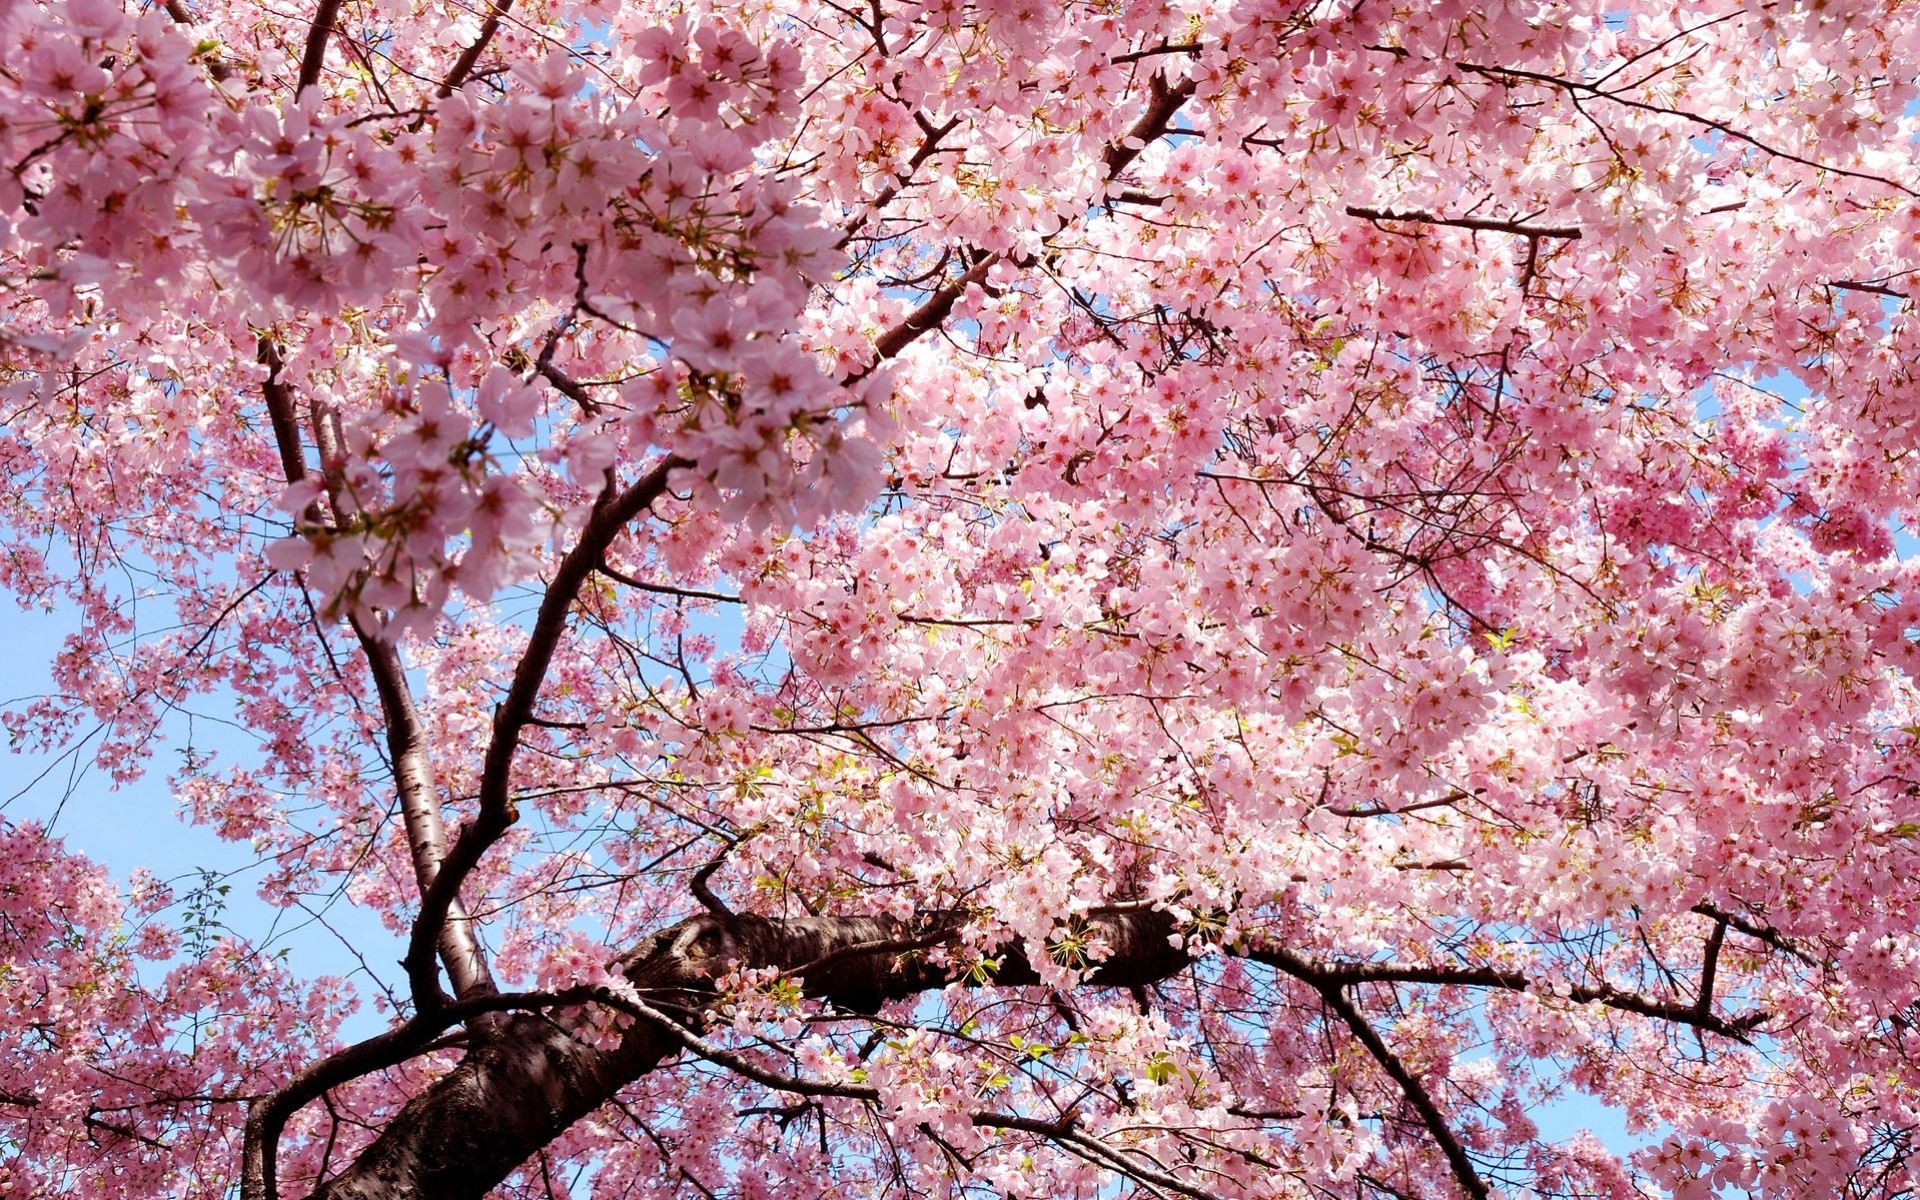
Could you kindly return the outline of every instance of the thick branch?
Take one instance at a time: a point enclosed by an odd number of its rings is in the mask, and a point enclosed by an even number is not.
[[[335,27],[340,0],[320,0],[306,39],[295,93],[296,97],[318,81],[323,68],[327,43]]]
[[[632,486],[598,503],[571,551],[561,560],[545,593],[506,696],[494,713],[492,736],[483,762],[479,794],[480,810],[440,859],[438,872],[423,893],[421,910],[412,928],[405,964],[412,979],[429,970],[432,956],[455,905],[461,885],[485,852],[518,817],[510,798],[511,772],[521,733],[530,722],[539,693],[581,587],[589,574],[605,561],[606,552],[625,527],[665,493],[672,472],[691,465],[686,459],[667,457]],[[416,1004],[425,1000],[416,990]]]
[[[956,914],[930,914],[913,923],[878,917],[820,917],[784,920],[731,914],[692,917],[647,939],[613,965],[639,990],[639,1005],[609,993],[596,999],[638,1018],[617,1047],[603,1050],[575,1038],[554,1018],[514,1017],[455,1068],[405,1107],[357,1163],[317,1193],[317,1200],[368,1200],[398,1196],[479,1197],[569,1125],[684,1049],[777,1090],[862,1099],[857,1087],[777,1075],[703,1039],[698,1028],[716,976],[731,965],[775,969],[798,979],[805,994],[849,1011],[866,1012],[958,981],[923,952],[958,935],[964,920]],[[1381,983],[1536,990],[1524,975],[1487,968],[1316,961],[1268,947],[1246,955],[1300,979],[1320,993],[1407,1094],[1470,1193],[1486,1194],[1460,1146],[1419,1083],[1380,1040],[1348,994],[1358,984]],[[1108,951],[1084,978],[1089,987],[1139,987],[1166,979],[1190,964],[1174,917],[1163,911],[1131,907],[1093,910],[1080,931]],[[1739,1037],[1764,1017],[1718,1018],[1697,1008],[1604,989],[1580,989],[1570,998]],[[1006,946],[987,982],[1011,987],[1040,984],[1024,944]],[[1069,1146],[1070,1124],[1041,1131],[1064,1148],[1137,1175],[1146,1168],[1095,1141]],[[472,1005],[455,1005],[436,1017],[415,1017],[416,1025],[440,1027]],[[1187,1185],[1169,1177],[1148,1182],[1193,1196]]]
[[[281,376],[285,363],[278,346],[269,338],[263,335],[257,339],[257,360],[268,368],[268,376],[261,386],[281,463],[283,476],[289,484],[301,483],[308,475],[291,392]]]
[[[983,282],[994,264],[1001,258],[997,253],[988,253],[980,258],[968,271],[944,285],[899,323],[884,333],[875,343],[875,357],[872,363],[849,376],[844,382],[850,385],[866,378],[882,363],[894,357],[925,333],[941,325],[970,285]]]
[[[502,20],[511,8],[514,0],[497,0],[491,7],[475,40],[464,49],[451,70],[436,90],[437,97],[444,99],[460,88],[470,76],[479,59],[498,32]]]
[[[1149,82],[1150,100],[1146,109],[1121,138],[1107,147],[1103,154],[1104,179],[1111,182],[1151,144],[1167,132],[1175,115],[1196,90],[1197,81],[1191,78],[1169,87],[1161,75],[1156,74]]]
[[[397,1196],[458,1200],[481,1197],[569,1125],[609,1100],[623,1087],[687,1048],[732,1068],[728,1052],[697,1039],[698,1013],[728,963],[793,971],[811,966],[817,975],[803,980],[807,995],[862,1012],[950,983],[948,972],[919,955],[870,948],[924,937],[944,924],[957,931],[957,918],[937,917],[923,930],[887,918],[812,918],[778,920],[742,915],[727,921],[703,914],[650,937],[616,964],[643,997],[641,1006],[614,1004],[640,1016],[611,1050],[577,1039],[552,1017],[516,1016],[469,1053],[464,1061],[404,1107],[351,1168],[316,1191],[315,1200],[390,1200]],[[1167,912],[1134,909],[1090,914],[1085,925],[1112,953],[1086,977],[1091,986],[1135,987],[1166,978],[1186,965],[1189,958],[1168,941],[1178,927]],[[1007,947],[994,982],[1010,986],[1039,983],[1022,946]],[[421,1029],[444,1023],[444,1015],[414,1020]],[[642,1009],[663,1019],[645,1019]]]
[[[418,1015],[385,1032],[334,1053],[307,1067],[274,1093],[250,1106],[245,1127],[241,1181],[243,1200],[277,1200],[277,1152],[279,1139],[289,1118],[330,1089],[370,1073],[409,1060],[427,1049],[433,1038],[452,1025],[483,1015],[520,1008],[537,1008],[578,1003],[589,997],[590,989],[579,989],[577,993],[526,993],[486,996],[444,1007],[434,1014]]]

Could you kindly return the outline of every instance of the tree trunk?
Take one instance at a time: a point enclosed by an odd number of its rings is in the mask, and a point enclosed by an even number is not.
[[[671,1035],[643,1021],[634,1021],[616,1047],[604,1050],[575,1038],[549,1016],[520,1013],[483,1038],[459,1065],[406,1105],[349,1168],[314,1192],[312,1200],[477,1200],[566,1128],[613,1097],[619,1089],[673,1057],[680,1045]],[[712,992],[712,979],[731,964],[790,971],[816,964],[803,980],[807,995],[861,1012],[950,983],[946,973],[903,944],[930,945],[929,933],[885,918],[826,918],[782,919],[700,916],[656,934],[620,960],[619,967],[650,1004],[697,1024],[694,1014]],[[1112,953],[1086,977],[1090,986],[1130,987],[1163,980],[1191,961],[1172,940],[1178,926],[1165,911],[1098,912],[1085,919],[1086,930],[1103,938]],[[1021,946],[1009,946],[994,980],[1000,986],[1038,983]]]

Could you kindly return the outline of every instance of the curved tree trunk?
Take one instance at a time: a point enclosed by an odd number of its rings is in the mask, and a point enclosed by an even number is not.
[[[611,1099],[619,1089],[675,1056],[681,1043],[668,1032],[644,1021],[633,1021],[617,1046],[605,1050],[571,1036],[560,1023],[542,1014],[519,1014],[487,1034],[459,1065],[406,1105],[356,1161],[314,1193],[312,1200],[477,1200],[571,1124]],[[948,976],[906,945],[929,945],[929,933],[885,918],[824,918],[787,919],[694,917],[651,937],[621,960],[620,967],[649,1003],[679,1016],[697,1011],[715,975],[730,963],[789,971],[814,966],[804,979],[806,994],[858,1012],[948,984]],[[1164,979],[1191,961],[1175,943],[1176,922],[1164,911],[1094,913],[1085,926],[1102,937],[1112,952],[1086,979],[1094,987],[1138,986]],[[995,983],[1019,986],[1039,982],[1020,947],[1009,947]]]

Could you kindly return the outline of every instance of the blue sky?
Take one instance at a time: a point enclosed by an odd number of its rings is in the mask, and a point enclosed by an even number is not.
[[[247,846],[220,840],[211,830],[182,820],[166,777],[179,764],[184,722],[176,714],[166,730],[170,736],[151,761],[149,773],[132,784],[116,785],[106,772],[91,766],[90,748],[66,757],[0,752],[0,815],[10,821],[47,823],[68,847],[107,867],[122,885],[136,866],[171,882],[180,898],[202,882],[201,872],[210,871],[231,890],[220,896],[222,925],[272,954],[285,950],[288,967],[298,976],[350,975],[363,997],[371,993],[362,960],[390,984],[404,978],[397,964],[405,945],[370,916],[341,903],[319,915],[273,908],[255,894],[263,872]],[[0,644],[13,647],[11,666],[0,685],[0,709],[51,690],[48,662],[76,623],[70,613],[21,609],[10,596],[0,600]],[[195,748],[220,750],[223,757],[244,756],[247,744],[222,721],[195,721]],[[386,1022],[366,1006],[348,1024],[349,1037],[377,1033]],[[202,714],[228,719],[218,696],[199,705]],[[179,908],[167,915],[178,922]]]

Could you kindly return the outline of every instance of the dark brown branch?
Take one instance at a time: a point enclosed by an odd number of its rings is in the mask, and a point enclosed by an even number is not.
[[[340,0],[320,0],[306,39],[295,94],[296,98],[308,88],[318,82],[323,69],[327,45],[336,24]]]
[[[612,567],[604,561],[596,566],[596,570],[627,587],[652,593],[693,599],[736,604],[741,602],[740,596],[706,590],[686,588],[665,584],[642,581]]]
[[[1832,289],[1846,290],[1879,295],[1892,298],[1909,299],[1910,293],[1893,288],[1883,283],[1851,280],[1832,280],[1825,285]]]
[[[597,415],[600,410],[600,403],[586,390],[586,386],[568,375],[551,361],[551,345],[535,362],[534,366],[537,373],[548,381],[557,390],[580,406],[581,410],[589,417]]]
[[[711,879],[725,863],[727,857],[738,843],[729,841],[720,852],[694,872],[688,881],[688,889],[707,911],[724,922],[731,923],[737,920],[736,914],[711,890]]]
[[[774,969],[798,980],[804,995],[847,1011],[866,1012],[952,983],[1028,986],[1042,983],[1024,943],[1002,946],[995,970],[958,980],[922,952],[958,936],[966,919],[957,913],[932,913],[911,922],[875,917],[814,917],[782,920],[744,914],[695,916],[648,938],[612,965],[638,992],[639,1008],[624,990],[592,997],[639,1018],[610,1050],[576,1037],[555,1017],[514,1016],[472,1047],[464,1061],[408,1104],[357,1162],[318,1194],[328,1200],[361,1200],[405,1194],[476,1200],[573,1122],[611,1099],[618,1090],[686,1049],[774,1089],[797,1094],[865,1098],[855,1087],[780,1075],[703,1039],[700,1014],[713,994],[713,979],[733,965]],[[1314,987],[1403,1089],[1431,1126],[1437,1109],[1379,1039],[1348,993],[1362,984],[1420,984],[1537,991],[1524,975],[1487,968],[1313,961],[1282,949],[1268,948],[1246,954]],[[1131,903],[1090,911],[1078,932],[1106,946],[1107,957],[1089,967],[1083,981],[1090,987],[1136,988],[1166,980],[1192,962],[1178,941],[1179,925],[1167,912]],[[385,1035],[304,1073],[276,1103],[280,1122],[326,1086],[412,1056],[400,1043],[425,1045],[444,1028],[478,1014],[531,1006],[526,997],[493,997],[457,1002],[408,1022],[409,1035]],[[1736,1037],[1765,1018],[1751,1015],[1730,1021],[1700,1011],[1697,1002],[1670,1004],[1605,988],[1581,988],[1568,997]],[[1182,1183],[1092,1139],[1075,1147],[1060,1139],[1074,1132],[1068,1119],[1038,1131],[1071,1152],[1091,1154],[1109,1168],[1194,1198]],[[1465,1156],[1442,1123],[1433,1136],[1458,1171]],[[548,1008],[581,998],[577,990],[537,997]],[[272,1200],[265,1192],[249,1191],[246,1200]]]
[[[1710,902],[1702,901],[1689,911],[1726,924],[1730,928],[1794,958],[1809,966],[1822,967],[1826,965],[1775,929],[1728,912]]]
[[[1315,981],[1341,987],[1372,983],[1475,987],[1524,993],[1545,994],[1536,981],[1519,972],[1486,967],[1384,963],[1320,963],[1307,961],[1284,950],[1260,949],[1247,952],[1244,956],[1294,975],[1309,971]],[[1746,1043],[1752,1030],[1770,1018],[1769,1012],[1749,1012],[1731,1020],[1700,1009],[1697,1004],[1667,1002],[1601,985],[1571,986],[1562,997],[1574,1003],[1595,1004],[1646,1017],[1687,1025]]]
[[[464,880],[496,840],[518,819],[510,794],[512,767],[522,731],[531,717],[549,667],[584,581],[605,560],[606,552],[627,525],[666,493],[672,473],[693,464],[670,455],[623,492],[600,499],[573,547],[559,563],[543,597],[507,693],[494,714],[492,735],[482,765],[478,815],[462,829],[440,864],[431,886],[425,889],[404,962],[412,978],[431,972],[431,958]],[[416,994],[416,1004],[428,998]]]
[[[1488,1200],[1489,1190],[1443,1114],[1418,1078],[1402,1062],[1338,986],[1314,984],[1310,977],[1301,977],[1315,987],[1324,1001],[1343,1021],[1381,1067],[1402,1090],[1441,1149],[1461,1186],[1475,1200]]]
[[[317,1200],[384,1200],[398,1194],[477,1200],[572,1123],[611,1099],[620,1088],[661,1065],[682,1048],[734,1069],[731,1052],[698,1040],[698,1014],[713,991],[713,979],[732,963],[791,972],[812,965],[805,994],[848,1010],[869,1012],[888,1001],[906,999],[952,982],[949,972],[918,953],[839,955],[842,949],[958,931],[959,917],[935,917],[933,929],[913,929],[893,919],[851,917],[778,920],[743,914],[728,921],[704,914],[657,933],[613,964],[637,990],[648,1019],[634,1021],[612,1049],[602,1049],[546,1017],[516,1016],[474,1047],[462,1062],[404,1107],[350,1167],[315,1193]],[[1188,956],[1168,942],[1178,927],[1169,914],[1149,909],[1094,910],[1083,927],[1111,949],[1110,957],[1090,968],[1085,981],[1095,987],[1126,987],[1159,981],[1188,965]],[[310,1069],[275,1112],[297,1111],[295,1100],[343,1073],[356,1074],[405,1059],[397,1035],[358,1048],[355,1061]],[[1006,946],[993,983],[1021,986],[1040,983],[1023,945]],[[408,1023],[415,1041],[486,1005],[456,1004]],[[782,1091],[797,1081],[750,1065],[749,1077]],[[847,1094],[841,1085],[820,1084],[818,1094]],[[273,1200],[265,1191],[252,1190],[246,1200]],[[492,999],[496,1011],[511,998]]]
[[[1166,134],[1176,113],[1195,92],[1198,81],[1190,78],[1170,88],[1157,73],[1149,82],[1150,102],[1141,115],[1120,139],[1109,145],[1103,154],[1104,181],[1112,181],[1151,144]]]
[[[1719,957],[1728,927],[1724,920],[1716,920],[1705,946],[1695,1009],[1700,1018],[1709,1018],[1711,1014]]]
[[[944,285],[875,342],[875,360],[842,381],[850,385],[869,377],[883,362],[894,357],[926,333],[942,325],[969,285],[984,282],[993,265],[1002,259],[996,251],[980,255],[967,272]],[[1150,100],[1144,111],[1120,138],[1107,146],[1103,154],[1104,180],[1111,181],[1138,157],[1145,147],[1166,133],[1175,114],[1196,89],[1196,82],[1190,79],[1170,88],[1157,73],[1149,82]],[[1063,218],[1060,229],[1068,224]]]
[[[903,167],[895,173],[895,178],[882,189],[862,212],[847,227],[836,248],[844,248],[872,216],[890,204],[910,181],[915,171],[937,151],[940,141],[959,124],[959,116],[951,117],[944,125],[936,126],[923,114],[916,112],[914,118],[922,130],[924,136],[921,144]]]
[[[1501,232],[1530,237],[1578,240],[1583,236],[1580,228],[1575,226],[1536,226],[1522,221],[1467,217],[1443,217],[1421,210],[1385,210],[1349,204],[1344,210],[1347,215],[1368,220],[1402,222],[1454,227],[1478,231]]]
[[[931,948],[951,940],[953,931],[949,929],[915,938],[886,939],[852,944],[841,947],[819,958],[792,969],[790,973],[798,978],[817,977],[828,967],[849,960],[869,955],[900,954]]]
[[[1204,44],[1196,42],[1174,43],[1164,43],[1115,56],[1109,61],[1113,64],[1121,65],[1144,60],[1152,57],[1182,54],[1197,57],[1204,48]]]
[[[983,256],[966,272],[944,285],[897,324],[875,341],[875,361],[846,377],[845,384],[856,383],[866,378],[884,362],[896,356],[925,333],[941,325],[970,285],[983,282],[994,264],[999,261],[998,253],[990,253]]]
[[[261,386],[281,463],[283,476],[290,485],[306,480],[307,470],[292,395],[281,377],[285,362],[278,346],[268,336],[262,335],[257,340],[257,360],[268,368],[268,377]]]
[[[565,992],[497,994],[449,1005],[430,1015],[417,1014],[402,1024],[335,1053],[307,1067],[271,1095],[251,1104],[245,1126],[242,1172],[242,1200],[277,1200],[277,1146],[286,1124],[295,1113],[333,1088],[424,1053],[439,1034],[457,1023],[488,1013],[578,1004],[591,998],[591,989],[581,988]]]
[[[1366,963],[1316,964],[1287,951],[1269,948],[1249,953],[1248,957],[1272,966],[1312,986],[1342,1018],[1407,1095],[1448,1158],[1463,1186],[1475,1197],[1485,1197],[1487,1190],[1430,1098],[1345,995],[1345,989],[1360,983],[1376,982],[1493,987],[1518,991],[1534,990],[1532,983],[1519,973],[1483,968],[1424,967]],[[1667,1004],[1602,986],[1572,988],[1567,998],[1579,1002],[1594,1002],[1643,1015],[1688,1025],[1745,1041],[1745,1034],[1766,1019],[1765,1013],[1750,1014],[1729,1022],[1711,1014],[1711,992],[1719,937],[1726,925],[1720,924],[1710,944],[1699,997],[1693,1005]]]
[[[495,0],[474,41],[463,50],[449,73],[436,89],[437,98],[448,98],[467,81],[485,50],[498,32],[502,20],[512,7],[513,0]]]

